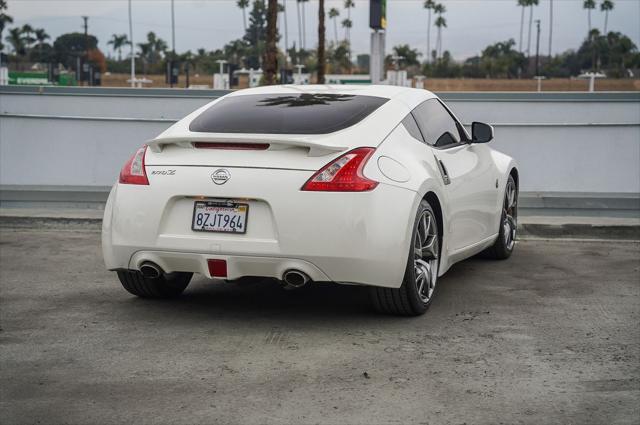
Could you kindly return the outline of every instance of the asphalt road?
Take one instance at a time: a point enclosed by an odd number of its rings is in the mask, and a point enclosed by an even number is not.
[[[436,300],[426,315],[415,319],[378,316],[369,309],[365,288],[328,285],[289,292],[266,280],[235,284],[196,278],[179,301],[149,301],[137,299],[123,290],[113,274],[103,270],[98,233],[2,229],[0,239],[0,423],[190,423],[463,424],[547,424],[638,424],[640,419],[640,244],[631,242],[523,241],[510,260],[501,262],[474,259],[458,264],[441,280]]]

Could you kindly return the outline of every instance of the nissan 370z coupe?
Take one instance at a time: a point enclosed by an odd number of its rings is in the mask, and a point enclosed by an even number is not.
[[[115,271],[126,290],[140,297],[175,297],[183,292],[195,272],[210,278],[233,280],[251,276],[275,278],[291,289],[316,281],[369,286],[373,304],[378,311],[404,315],[424,314],[433,299],[438,279],[456,262],[481,252],[499,260],[509,257],[514,249],[517,224],[518,172],[513,159],[486,146],[493,137],[492,126],[474,121],[470,136],[455,115],[438,97],[428,91],[392,86],[270,86],[232,92],[198,109],[137,150],[122,169],[118,181],[112,189],[105,210],[102,235],[103,252],[107,268]]]

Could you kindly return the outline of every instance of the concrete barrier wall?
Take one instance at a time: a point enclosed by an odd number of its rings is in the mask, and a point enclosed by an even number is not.
[[[102,190],[114,182],[122,165],[136,148],[165,129],[178,119],[226,92],[207,90],[48,88],[0,86],[0,185],[5,188],[36,187],[86,187]],[[491,146],[516,158],[521,167],[521,190],[525,192],[619,195],[635,197],[640,191],[640,93],[443,93],[439,94],[466,125],[476,120],[495,124],[496,139]]]

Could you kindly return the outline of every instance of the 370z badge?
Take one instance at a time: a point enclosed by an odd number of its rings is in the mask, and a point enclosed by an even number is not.
[[[224,169],[218,169],[212,173],[211,178],[214,183],[218,185],[221,185],[227,182],[230,178],[230,174],[228,170]]]

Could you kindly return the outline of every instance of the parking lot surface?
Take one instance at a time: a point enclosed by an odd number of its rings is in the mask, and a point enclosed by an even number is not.
[[[499,263],[475,258],[455,265],[439,282],[439,292],[428,314],[411,319],[377,315],[369,307],[366,288],[324,285],[286,292],[269,280],[229,283],[196,277],[181,299],[169,301],[140,300],[123,291],[114,274],[103,269],[99,232],[4,229],[0,233],[0,422],[4,423],[143,423],[440,424],[639,423],[640,411],[640,244],[633,242],[533,240],[519,242],[512,259]]]

